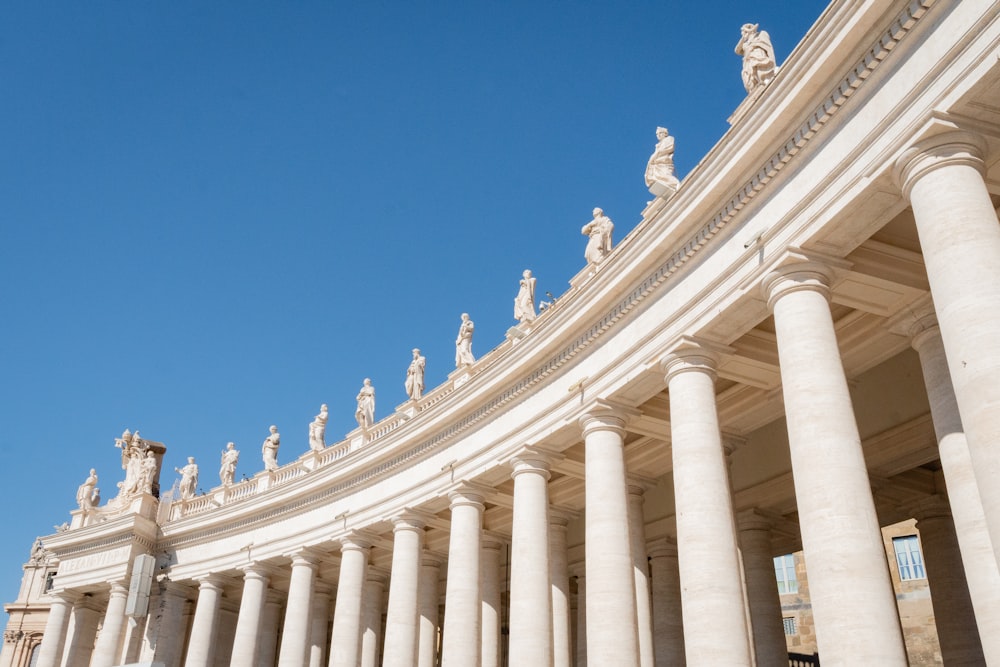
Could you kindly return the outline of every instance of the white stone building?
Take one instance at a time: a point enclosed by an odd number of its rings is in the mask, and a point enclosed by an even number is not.
[[[908,664],[880,526],[916,518],[944,663],[1000,665],[1000,230],[1000,9],[987,0],[835,0],[769,82],[752,91],[731,119],[732,127],[678,187],[648,204],[640,224],[599,262],[580,271],[564,296],[502,345],[358,436],[194,499],[160,503],[148,493],[114,509],[78,510],[71,528],[42,538],[7,626],[0,665],[227,665],[444,667],[788,664],[772,556],[803,550],[817,646],[824,666]],[[151,569],[140,573],[137,558],[152,555]]]

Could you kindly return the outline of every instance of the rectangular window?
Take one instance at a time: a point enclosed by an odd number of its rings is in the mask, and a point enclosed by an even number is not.
[[[791,554],[786,555],[774,558],[774,565],[779,594],[798,593],[798,587],[795,569],[794,556]]]
[[[793,617],[783,617],[784,635],[795,635],[797,632],[796,619]]]
[[[914,535],[892,538],[901,581],[922,579],[926,578],[918,538],[915,534]]]

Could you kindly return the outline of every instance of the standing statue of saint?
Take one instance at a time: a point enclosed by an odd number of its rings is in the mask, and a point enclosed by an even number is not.
[[[741,37],[735,49],[735,54],[743,56],[742,79],[747,93],[751,94],[759,88],[767,85],[775,76],[777,69],[774,50],[767,31],[759,31],[759,24],[746,23],[741,28]]]
[[[357,404],[355,415],[357,421],[362,430],[367,430],[374,424],[375,406],[375,391],[369,378],[365,378],[362,386],[356,398]]]
[[[198,483],[198,466],[196,465],[194,457],[188,457],[188,463],[182,468],[175,468],[176,472],[182,475],[179,488],[181,498],[185,500],[193,498],[196,492]]]
[[[413,358],[407,370],[407,374],[404,386],[407,394],[411,400],[417,400],[421,398],[424,388],[424,377],[426,362],[425,356],[421,356],[419,348],[414,348],[412,351]]]
[[[138,492],[145,494],[153,494],[153,483],[156,478],[157,468],[157,463],[154,451],[147,451],[145,457],[141,462],[138,486]]]
[[[265,470],[269,471],[273,471],[278,468],[277,457],[280,444],[280,436],[276,425],[271,425],[269,429],[271,434],[264,440],[262,447],[262,453]]]
[[[525,270],[522,275],[519,285],[519,290],[514,302],[514,317],[520,322],[531,322],[536,318],[535,305],[535,290],[536,280],[532,275],[531,270]]]
[[[596,264],[600,262],[612,251],[612,234],[614,227],[613,222],[606,216],[601,208],[597,207],[592,210],[593,219],[582,227],[581,233],[589,237],[585,252],[585,258],[588,263]]]
[[[311,451],[322,451],[325,447],[325,430],[328,419],[328,408],[327,404],[322,404],[319,412],[309,426],[309,442]]]
[[[460,327],[456,341],[456,368],[461,368],[464,366],[472,365],[475,361],[472,351],[472,341],[474,329],[474,324],[467,313],[462,313]]]
[[[222,453],[219,474],[221,483],[225,486],[232,485],[234,482],[236,467],[239,457],[239,451],[235,449],[235,443],[229,442]]]
[[[92,509],[95,505],[95,491],[98,478],[95,469],[91,469],[89,475],[83,484],[78,487],[76,498],[79,508],[83,510],[87,510]]]
[[[645,182],[651,193],[658,196],[670,197],[676,192],[679,186],[679,181],[674,174],[674,138],[670,136],[667,128],[658,127],[656,131],[658,142],[648,162],[645,174]]]

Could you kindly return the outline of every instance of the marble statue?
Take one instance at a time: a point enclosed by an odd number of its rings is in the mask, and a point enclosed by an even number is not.
[[[358,424],[363,430],[367,430],[374,424],[375,418],[375,391],[369,378],[365,378],[362,386],[356,398],[357,404],[355,415]]]
[[[456,341],[456,368],[461,368],[473,364],[475,361],[472,351],[472,341],[474,329],[474,324],[467,313],[462,313],[460,327]]]
[[[777,69],[774,51],[767,31],[759,31],[759,25],[747,23],[741,27],[741,37],[735,49],[735,54],[743,56],[742,78],[747,93],[752,94],[758,89],[768,84],[775,76]]]
[[[89,475],[83,484],[78,487],[76,498],[79,508],[83,510],[88,510],[94,508],[96,504],[94,499],[95,495],[96,485],[98,481],[98,477],[95,469],[91,469]]]
[[[196,465],[194,457],[188,457],[188,463],[182,468],[175,468],[176,472],[182,475],[179,487],[180,495],[182,499],[187,500],[193,498],[195,495],[198,483],[198,466]]]
[[[593,219],[582,227],[581,233],[589,237],[585,252],[585,258],[588,263],[596,264],[602,261],[610,252],[612,248],[612,234],[614,226],[612,221],[606,216],[601,208],[593,208]]]
[[[325,430],[328,419],[328,408],[327,404],[322,404],[319,412],[309,426],[309,439],[310,449],[314,451],[322,451],[325,447]]]
[[[405,382],[405,390],[410,399],[417,400],[422,397],[424,386],[424,377],[426,362],[425,356],[421,356],[419,348],[414,348],[412,351],[413,358],[407,370],[407,374]]]
[[[239,457],[239,451],[235,449],[235,443],[229,442],[222,453],[219,474],[221,483],[225,486],[232,485],[234,482],[236,467]]]
[[[651,193],[658,196],[670,197],[676,192],[679,186],[679,181],[674,174],[674,138],[670,136],[668,130],[663,127],[657,127],[656,134],[658,141],[648,162],[645,174],[645,182]]]
[[[519,285],[519,290],[514,302],[514,317],[520,322],[531,322],[536,318],[535,305],[535,290],[536,280],[532,275],[531,270],[525,270],[522,275]]]
[[[137,492],[145,494],[152,494],[153,490],[153,483],[156,478],[157,464],[154,451],[147,451],[145,457],[141,461]]]
[[[269,426],[270,434],[264,441],[262,447],[262,453],[265,470],[270,471],[275,471],[278,467],[277,457],[280,444],[280,436],[276,425]]]
[[[131,433],[127,428],[120,438],[116,438],[115,443],[122,451],[122,468],[126,471],[125,480],[119,484],[119,496],[125,498],[141,493],[140,480],[142,473],[142,464],[148,446],[140,436],[138,431]]]

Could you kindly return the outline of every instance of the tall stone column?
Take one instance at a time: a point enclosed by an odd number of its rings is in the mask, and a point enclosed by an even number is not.
[[[481,663],[482,667],[499,667],[501,655],[501,565],[500,557],[503,544],[498,538],[484,533],[481,555],[482,625],[482,656]]]
[[[128,595],[128,588],[120,581],[111,581],[109,599],[101,632],[97,640],[92,660],[94,665],[114,665],[119,663],[125,624],[125,608]]]
[[[64,667],[87,667],[91,664],[95,643],[95,637],[99,623],[101,609],[99,603],[89,593],[77,599],[74,605],[72,622],[70,626],[67,644],[63,657],[62,663]]]
[[[855,665],[907,665],[907,660],[878,520],[829,305],[831,272],[822,264],[806,261],[782,267],[766,276],[763,287],[774,317],[792,469],[804,554],[809,573],[809,583],[819,651],[826,663]]]
[[[237,622],[231,658],[231,667],[256,667],[259,650],[259,639],[261,632],[261,623],[269,580],[269,568],[258,563],[244,566],[244,585]]]
[[[186,630],[182,623],[185,610],[188,605],[188,586],[167,580],[159,583],[159,591],[156,604],[156,613],[159,618],[157,623],[143,633],[142,644],[138,662],[156,662],[171,667],[180,665],[184,645]]]
[[[416,513],[408,512],[394,518],[394,541],[383,658],[383,667],[412,667],[416,661],[417,635],[417,617],[420,563],[423,542],[424,522]]]
[[[374,571],[370,566],[364,588],[363,617],[363,623],[360,667],[379,667],[380,643],[382,631],[382,617],[384,606],[386,575],[381,571]]]
[[[331,597],[332,587],[320,581],[316,584],[314,592],[311,616],[310,638],[307,655],[306,663],[308,667],[324,667],[329,663],[326,659],[327,649],[331,642],[328,634],[331,618]]]
[[[587,667],[588,663],[587,656],[587,622],[586,568],[586,564],[574,564],[570,569],[576,580],[577,592],[577,620],[574,641],[574,667]]]
[[[897,177],[912,208],[952,380],[980,492],[996,561],[1000,561],[1000,475],[1000,385],[997,380],[1000,375],[1000,224],[984,180],[986,144],[980,136],[962,132],[950,132],[922,141],[906,151],[897,163]]]
[[[510,598],[510,630],[509,647],[510,663],[516,665],[549,665],[552,661],[552,616],[549,547],[548,495],[549,457],[543,453],[531,450],[525,450],[512,460],[514,491],[512,531]]]
[[[310,627],[310,618],[316,573],[318,568],[318,556],[312,552],[304,549],[292,554],[291,575],[285,613],[285,617],[279,652],[278,667],[301,667],[305,666]]]
[[[353,532],[341,539],[341,559],[330,648],[330,667],[356,667],[359,661],[363,628],[363,600],[371,541]]]
[[[572,667],[571,605],[569,584],[567,538],[568,525],[570,514],[550,508],[549,521],[550,569],[552,608],[553,667]]]
[[[77,594],[66,591],[61,591],[52,594],[52,601],[44,632],[37,663],[38,667],[59,667],[64,647],[70,616]]]
[[[943,662],[947,665],[987,665],[978,632],[973,631],[977,624],[964,569],[956,565],[962,560],[959,545],[947,500],[941,496],[933,496],[920,502],[913,512],[920,535],[935,621]]]
[[[646,550],[645,527],[643,508],[643,499],[644,489],[636,484],[629,484],[628,489],[629,519],[635,586],[640,662],[641,667],[653,667],[654,661],[651,602],[648,569],[648,558]]]
[[[650,561],[652,600],[652,609],[655,665],[685,665],[684,641],[681,605],[681,590],[676,542],[670,538],[662,538],[652,543],[648,550]]]
[[[418,655],[417,667],[435,667],[437,656],[437,648],[439,617],[439,589],[440,571],[443,559],[439,556],[425,550],[421,560],[421,574],[419,590],[419,622]]]
[[[223,579],[215,574],[195,579],[199,582],[198,595],[185,663],[185,667],[208,667],[213,664],[216,631],[218,623],[219,611],[223,589]]]
[[[587,587],[587,655],[592,664],[631,666],[639,665],[638,642],[633,566],[630,544],[624,453],[626,411],[603,401],[596,401],[580,419],[585,444],[585,548]]]
[[[728,471],[717,413],[715,391],[717,354],[709,344],[685,338],[674,347],[663,363],[669,390],[671,435],[679,567],[684,618],[692,620],[712,619],[712,623],[690,622],[684,624],[685,654],[689,665],[750,665],[751,660]]]
[[[751,620],[756,660],[758,665],[782,664],[788,660],[786,642],[782,620],[781,604],[775,574],[771,538],[773,520],[755,510],[747,510],[739,514],[737,518],[749,609]]]
[[[1000,573],[989,534],[973,466],[953,389],[944,347],[930,303],[914,308],[917,316],[900,324],[898,332],[910,335],[913,348],[918,352],[930,404],[932,417],[939,446],[939,455],[972,602],[987,664],[1000,664],[1000,633],[988,631],[1000,626]]]
[[[278,645],[279,627],[281,619],[281,608],[285,597],[278,591],[272,590],[268,592],[261,623],[262,630],[259,642],[258,661],[258,667],[274,667]]]
[[[451,513],[451,529],[449,547],[444,628],[441,667],[478,667],[481,663],[481,618],[480,561],[483,505],[484,501],[482,493],[475,487],[463,484],[449,493]]]

